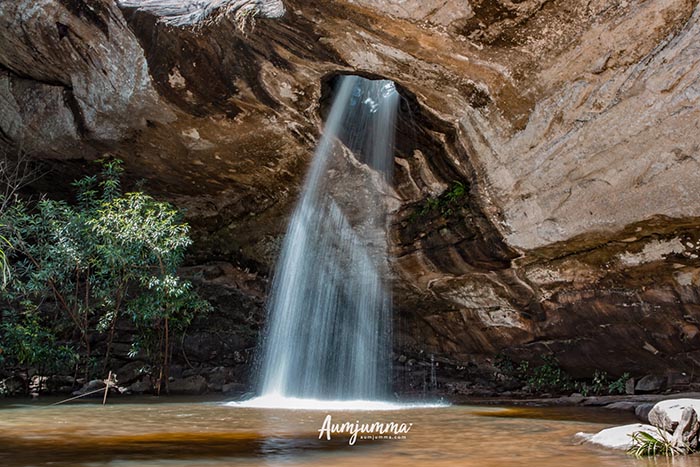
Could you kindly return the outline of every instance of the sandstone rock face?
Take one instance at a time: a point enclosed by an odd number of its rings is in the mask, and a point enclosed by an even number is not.
[[[28,1],[4,2],[0,7],[0,61],[2,69],[3,134],[29,151],[37,151],[70,158],[70,144],[80,144],[87,140],[103,142],[117,142],[133,134],[134,130],[145,126],[148,120],[166,122],[172,120],[173,112],[162,104],[152,85],[149,69],[142,50],[120,12],[113,3],[94,0]]]
[[[243,310],[237,349],[249,346],[259,328],[266,283],[319,133],[335,75],[348,72],[394,80],[403,96],[398,128],[394,191],[386,194],[394,207],[390,244],[395,294],[397,353],[420,359],[432,354],[457,366],[490,363],[499,352],[518,360],[554,353],[566,370],[587,377],[596,369],[639,377],[671,370],[690,373],[700,362],[700,190],[697,177],[700,154],[700,8],[695,0],[497,1],[473,0],[466,2],[376,0],[320,1],[285,0],[285,17],[257,20],[255,29],[242,32],[227,18],[195,28],[171,28],[149,13],[117,8],[111,0],[4,1],[0,6],[0,141],[10,152],[20,147],[47,161],[66,184],[91,158],[108,151],[124,159],[131,179],[148,178],[147,189],[186,209],[197,238],[190,262],[199,266],[215,301],[233,294]],[[192,349],[209,337],[191,336]]]

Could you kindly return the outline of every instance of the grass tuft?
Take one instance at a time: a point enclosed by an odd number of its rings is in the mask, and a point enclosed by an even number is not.
[[[687,453],[686,449],[674,445],[665,431],[658,429],[658,437],[647,432],[641,431],[635,432],[630,435],[632,439],[632,444],[627,452],[632,455],[638,458],[662,455],[668,457],[673,457],[677,455],[682,455]]]

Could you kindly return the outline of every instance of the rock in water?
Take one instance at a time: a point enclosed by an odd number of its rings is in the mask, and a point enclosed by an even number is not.
[[[140,394],[152,392],[153,388],[153,384],[146,375],[139,380],[135,382],[128,387],[128,391],[136,394]]]
[[[640,421],[644,423],[649,423],[649,413],[653,408],[655,404],[653,403],[643,403],[638,405],[635,409],[635,414]]]
[[[697,448],[698,444],[698,432],[700,429],[700,423],[698,423],[697,413],[693,407],[686,407],[682,410],[680,420],[673,434],[671,441],[673,445],[684,449],[688,452],[691,452]]]
[[[684,409],[690,407],[696,411],[700,410],[700,399],[672,399],[658,402],[651,410],[648,415],[649,423],[669,432],[674,432],[682,418]]]
[[[631,436],[633,433],[642,431],[650,434],[658,438],[659,434],[657,427],[649,425],[636,423],[638,424],[633,424],[609,428],[601,431],[596,434],[577,433],[577,437],[582,439],[587,442],[614,449],[626,450],[630,448],[632,440]]]
[[[75,396],[81,396],[88,393],[94,392],[105,387],[105,382],[101,380],[91,380],[85,385],[80,389],[71,393]]]
[[[588,442],[615,449],[629,449],[632,442],[631,435],[640,431],[648,433],[658,439],[663,437],[682,452],[692,452],[698,448],[698,435],[700,431],[697,410],[700,405],[700,399],[679,399],[662,401],[653,406],[648,415],[650,425],[639,423],[605,429],[594,435],[582,433],[576,435]],[[638,417],[644,417],[648,404],[640,404],[635,411]]]
[[[141,377],[144,372],[143,369],[148,365],[142,361],[134,361],[128,363],[121,367],[116,371],[116,375],[120,384],[124,384],[128,385],[132,383]]]
[[[182,379],[177,379],[169,383],[168,389],[170,394],[193,395],[199,395],[205,393],[208,387],[206,379],[199,375],[192,376]]]
[[[634,412],[638,404],[637,402],[629,401],[619,401],[606,405],[605,408],[614,410],[618,410]]]

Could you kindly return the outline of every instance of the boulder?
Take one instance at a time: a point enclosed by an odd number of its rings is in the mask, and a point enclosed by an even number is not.
[[[146,363],[139,361],[135,361],[128,363],[117,370],[116,373],[117,381],[121,384],[127,385],[137,380],[143,375],[144,371],[143,371],[146,366]]]
[[[698,412],[700,409],[700,399],[673,399],[658,402],[650,411],[648,417],[650,423],[655,426],[663,429],[671,433],[675,430],[682,418],[684,409],[691,408]]]
[[[700,425],[696,411],[692,406],[684,407],[681,413],[681,417],[679,423],[678,423],[671,439],[673,445],[683,449],[687,452],[692,452],[698,447],[698,433],[700,430]]]
[[[635,392],[642,393],[650,393],[659,392],[663,390],[666,386],[667,378],[662,376],[648,375],[640,379],[636,384],[635,388]]]
[[[246,389],[246,385],[239,383],[227,383],[229,384],[224,384],[222,387],[222,392],[225,394],[241,394],[245,392],[247,388]]]
[[[180,379],[176,379],[168,384],[168,390],[170,394],[193,395],[199,395],[205,393],[208,387],[206,379],[200,375],[196,375]]]
[[[569,396],[564,399],[566,399],[568,403],[576,405],[580,404],[585,401],[586,397],[579,393],[574,393]]]
[[[25,392],[25,384],[20,378],[15,376],[5,379],[0,380],[0,397],[7,396],[11,396],[19,394]]]
[[[150,380],[146,375],[139,380],[135,382],[128,387],[128,391],[135,394],[140,394],[152,392],[153,386]]]
[[[181,378],[185,375],[183,373],[185,369],[182,365],[181,365],[174,364],[170,366],[169,375],[174,378]]]
[[[48,385],[49,377],[44,376],[35,375],[31,377],[29,388],[31,393],[39,393],[45,391],[49,389]]]
[[[209,373],[207,377],[210,385],[218,386],[220,391],[222,385],[229,381],[232,373],[230,369],[223,367],[214,367]]]
[[[687,389],[692,382],[691,376],[684,372],[676,371],[670,371],[667,375],[667,387],[675,389]]]
[[[193,376],[200,375],[204,370],[201,368],[197,368],[193,367],[191,368],[187,368],[182,370],[182,376],[178,377],[177,375],[170,375],[177,379],[183,378],[187,378]]]
[[[627,411],[634,412],[638,404],[637,402],[629,401],[619,401],[606,405],[605,408],[609,409]]]
[[[73,392],[72,395],[77,396],[81,396],[90,393],[95,393],[99,390],[105,388],[106,384],[101,380],[91,380],[86,384],[78,390]]]
[[[581,433],[577,433],[577,437],[582,439],[586,442],[614,449],[626,450],[630,448],[632,440],[631,435],[636,432],[642,431],[650,434],[658,438],[659,433],[656,427],[649,425],[637,423],[638,424],[632,424],[604,429],[596,434]]]
[[[637,405],[635,409],[635,414],[639,421],[643,423],[649,423],[649,414],[655,405],[655,403],[642,403]]]
[[[55,388],[60,387],[72,386],[76,382],[74,377],[69,375],[56,375],[49,377],[47,382],[49,389],[52,390]]]

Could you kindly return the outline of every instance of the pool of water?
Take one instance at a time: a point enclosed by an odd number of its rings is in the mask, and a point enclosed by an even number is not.
[[[291,410],[254,408],[226,405],[221,402],[157,402],[150,400],[137,403],[114,403],[103,406],[92,403],[52,406],[41,403],[25,404],[5,402],[0,408],[0,466],[168,466],[412,466],[477,466],[481,467],[524,466],[659,466],[700,467],[700,457],[648,460],[637,460],[623,453],[578,443],[574,436],[578,431],[595,432],[605,427],[635,421],[630,415],[594,408],[518,408],[454,406],[385,411]],[[349,435],[331,434],[331,440],[317,438],[328,414],[334,423],[410,423],[410,431],[393,439],[358,439],[354,445],[349,444]]]

